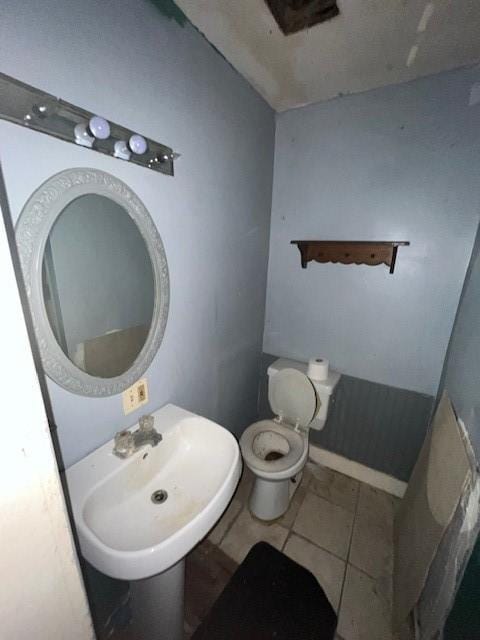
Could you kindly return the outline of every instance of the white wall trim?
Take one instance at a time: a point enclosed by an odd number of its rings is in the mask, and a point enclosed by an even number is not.
[[[329,451],[312,444],[309,444],[309,459],[315,463],[319,464],[377,488],[400,498],[404,495],[407,485],[408,484],[388,475],[346,458],[338,454]]]

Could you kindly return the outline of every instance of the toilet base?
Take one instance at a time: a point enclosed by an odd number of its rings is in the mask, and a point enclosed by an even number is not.
[[[252,514],[259,519],[267,521],[273,520],[283,515],[288,509],[291,500],[302,479],[303,471],[301,471],[293,477],[279,481],[266,480],[262,478],[256,477],[249,502],[249,507]]]

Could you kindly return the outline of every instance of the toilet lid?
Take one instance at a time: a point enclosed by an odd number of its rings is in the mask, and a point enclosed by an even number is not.
[[[309,378],[303,373],[298,370],[291,368],[287,368],[279,371],[270,379],[269,394],[270,406],[276,415],[286,422],[304,427],[308,426],[314,418],[316,412],[317,398],[315,389]]]

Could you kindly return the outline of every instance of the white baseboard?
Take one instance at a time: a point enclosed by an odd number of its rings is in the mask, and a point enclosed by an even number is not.
[[[360,481],[398,497],[402,498],[408,484],[383,473],[375,470],[364,465],[346,458],[340,455],[321,448],[315,445],[309,444],[309,457],[312,461]]]

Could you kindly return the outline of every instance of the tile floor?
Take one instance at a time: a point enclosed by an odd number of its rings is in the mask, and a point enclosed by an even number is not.
[[[397,499],[367,485],[325,468],[308,463],[301,483],[286,514],[274,522],[267,524],[253,517],[248,510],[248,498],[253,480],[251,474],[246,470],[229,508],[197,553],[197,560],[208,564],[209,546],[218,550],[213,561],[218,568],[210,570],[211,575],[221,575],[221,585],[225,584],[234,569],[243,559],[253,544],[260,540],[265,540],[310,570],[319,580],[339,618],[337,633],[340,640],[393,640],[390,623],[392,589],[391,580],[393,562],[392,549],[393,518]],[[187,573],[187,599],[189,586]],[[225,567],[232,560],[231,566]]]

